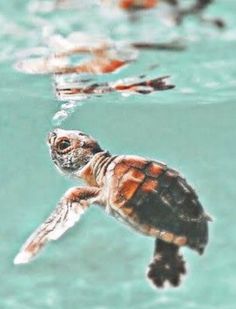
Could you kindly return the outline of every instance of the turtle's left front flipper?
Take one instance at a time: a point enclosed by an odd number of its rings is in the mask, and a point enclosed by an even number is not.
[[[21,264],[30,262],[34,256],[36,256],[41,249],[45,246],[48,241],[57,239],[76,223],[80,218],[80,217],[89,206],[90,204],[98,202],[99,198],[98,198],[100,191],[97,187],[77,187],[71,189],[67,191],[58,204],[56,208],[44,223],[30,236],[17,255],[14,260],[14,264]]]

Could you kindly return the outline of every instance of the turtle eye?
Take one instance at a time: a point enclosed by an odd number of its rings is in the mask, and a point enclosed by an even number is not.
[[[63,139],[65,140],[60,141],[57,146],[57,148],[59,151],[63,151],[70,147],[71,145],[70,141],[67,139]]]

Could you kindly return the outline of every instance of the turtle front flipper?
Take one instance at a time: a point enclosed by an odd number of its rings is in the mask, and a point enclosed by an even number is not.
[[[181,275],[186,273],[185,263],[182,256],[178,253],[179,247],[173,244],[167,243],[159,239],[156,239],[155,247],[154,256],[153,260],[149,266],[147,275],[154,285],[159,288],[164,286],[165,282],[169,282],[172,286],[177,287],[180,283]]]
[[[56,208],[48,218],[28,239],[23,246],[20,251],[17,255],[14,260],[14,264],[21,264],[30,262],[35,255],[45,246],[48,241],[57,239],[60,237],[80,219],[80,217],[89,206],[89,205],[93,203],[98,202],[98,198],[100,191],[98,188],[90,187],[77,187],[71,189],[67,191],[58,204]]]

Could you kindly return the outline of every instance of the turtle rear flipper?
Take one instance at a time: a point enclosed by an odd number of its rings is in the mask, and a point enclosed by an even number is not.
[[[185,263],[182,256],[178,253],[179,247],[173,244],[167,243],[159,239],[156,239],[155,251],[153,260],[149,266],[147,275],[154,285],[159,288],[164,286],[165,282],[169,282],[172,286],[177,287],[180,283],[181,274],[185,274],[186,272]]]

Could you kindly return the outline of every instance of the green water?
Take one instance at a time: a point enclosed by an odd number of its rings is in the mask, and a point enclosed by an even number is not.
[[[52,90],[50,77],[25,75],[14,70],[13,66],[15,52],[21,48],[37,46],[44,39],[41,27],[26,10],[26,2],[14,1],[0,3],[1,36],[0,43],[1,94],[0,103],[0,147],[1,151],[0,170],[0,203],[1,207],[0,246],[1,260],[0,309],[43,309],[51,308],[126,309],[130,308],[145,309],[161,308],[235,309],[236,286],[235,235],[236,139],[236,57],[236,4],[234,0],[219,1],[208,10],[210,15],[221,15],[228,21],[228,28],[222,32],[200,24],[191,18],[179,29],[168,28],[158,24],[154,27],[149,17],[145,23],[137,24],[125,33],[126,22],[123,17],[108,19],[99,15],[94,20],[95,25],[86,24],[87,12],[79,19],[76,11],[41,14],[40,18],[48,20],[57,31],[65,34],[74,29],[91,30],[97,28],[114,37],[138,37],[140,33],[147,36],[164,39],[179,36],[186,38],[188,49],[182,53],[144,53],[140,55],[139,62],[114,75],[113,79],[147,72],[150,65],[158,63],[159,67],[149,74],[170,74],[177,87],[173,90],[152,95],[123,97],[118,94],[92,98],[76,109],[62,124],[63,128],[80,129],[96,137],[102,146],[114,153],[137,154],[161,160],[180,170],[195,187],[204,206],[214,219],[210,227],[210,241],[203,258],[188,249],[184,250],[189,272],[180,288],[158,291],[151,288],[145,278],[145,270],[153,252],[153,240],[134,233],[95,207],[91,208],[77,225],[58,241],[50,244],[40,257],[31,264],[23,266],[14,266],[12,261],[19,248],[28,235],[38,226],[51,211],[60,197],[74,182],[59,175],[50,161],[45,141],[47,132],[53,128],[52,117],[60,109],[60,103],[55,100]]]

